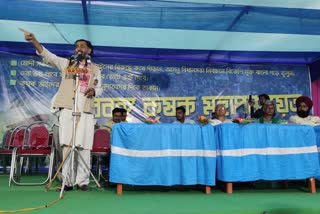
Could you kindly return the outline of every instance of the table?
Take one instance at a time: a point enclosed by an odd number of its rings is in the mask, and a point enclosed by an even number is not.
[[[316,136],[317,147],[320,147],[320,125],[316,126],[314,126],[314,129]]]
[[[316,137],[316,142],[318,150],[319,158],[320,161],[320,125],[316,126],[314,126],[314,129]],[[320,176],[320,171],[317,177],[319,178]]]
[[[317,149],[315,132],[312,126],[304,125],[265,124],[249,124],[245,125],[237,124],[223,124],[215,127],[215,131],[217,136],[217,179],[227,182],[227,192],[232,194],[232,182],[242,181],[269,180],[280,180],[303,179],[313,177],[317,175],[319,171],[319,159]],[[311,190],[315,192],[315,182],[312,178]]]
[[[208,194],[211,190],[209,186],[215,185],[216,171],[216,145],[213,126],[209,125],[203,126],[196,124],[141,124],[122,123],[114,125],[112,130],[110,172],[110,181],[119,184],[142,185],[160,185],[164,186],[181,185],[192,185],[199,184],[206,185],[206,191]],[[122,186],[119,185],[117,190],[118,194],[122,194]]]

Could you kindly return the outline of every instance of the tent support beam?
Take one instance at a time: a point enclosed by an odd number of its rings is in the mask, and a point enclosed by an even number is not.
[[[237,16],[227,28],[226,31],[231,31],[233,28],[245,13],[248,13],[251,7],[249,6],[245,6]]]
[[[86,0],[82,0],[81,3],[82,1],[82,9],[84,20],[84,22],[86,25],[89,24],[88,13],[87,9],[87,5]]]

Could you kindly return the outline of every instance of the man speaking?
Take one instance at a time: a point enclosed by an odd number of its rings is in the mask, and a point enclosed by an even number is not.
[[[26,40],[32,43],[36,50],[38,55],[42,57],[45,63],[58,68],[61,72],[62,79],[52,107],[60,110],[59,125],[59,135],[60,143],[63,149],[63,155],[65,158],[68,147],[75,136],[75,143],[78,153],[83,159],[75,158],[73,164],[71,164],[71,154],[66,160],[62,168],[62,173],[65,185],[63,190],[67,191],[72,190],[74,185],[84,191],[88,191],[90,172],[86,166],[90,167],[90,153],[93,143],[95,119],[94,118],[94,97],[101,95],[101,71],[98,66],[91,63],[90,57],[93,52],[93,48],[91,42],[83,39],[77,40],[74,44],[74,51],[75,55],[69,59],[59,57],[49,51],[39,43],[33,33],[29,32],[23,30],[24,34]],[[75,79],[74,68],[81,70]],[[74,112],[80,113],[80,117],[75,120]],[[74,121],[76,124],[74,134],[74,125]],[[78,109],[73,109],[75,105]],[[70,168],[74,164],[74,169]]]

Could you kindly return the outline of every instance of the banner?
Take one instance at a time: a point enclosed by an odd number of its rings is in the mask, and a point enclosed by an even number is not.
[[[163,123],[169,123],[175,121],[175,109],[179,106],[185,106],[187,118],[195,119],[200,115],[210,116],[217,104],[224,104],[227,109],[227,117],[231,118],[248,115],[248,99],[250,94],[255,101],[255,109],[260,108],[257,95],[264,93],[269,94],[271,98],[276,104],[277,116],[286,120],[290,115],[295,114],[295,99],[301,95],[310,96],[310,80],[308,67],[304,65],[283,65],[265,64],[261,65],[239,64],[212,64],[200,62],[126,59],[94,58],[93,62],[102,68],[102,85],[103,93],[101,97],[95,99],[95,103],[97,124],[104,125],[112,116],[111,112],[114,107],[122,107],[128,110],[128,122],[139,122],[149,116],[155,116]],[[41,57],[0,53],[0,80],[1,84],[0,93],[0,134],[8,128],[32,120],[51,120],[50,106],[52,98],[57,91],[60,81],[60,71],[43,63]]]

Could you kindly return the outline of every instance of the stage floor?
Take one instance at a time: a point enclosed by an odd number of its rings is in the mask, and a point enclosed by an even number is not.
[[[265,210],[270,214],[299,214],[303,213],[312,214],[320,214],[320,194],[312,194],[305,192],[307,188],[299,187],[302,182],[298,183],[294,182],[289,189],[272,188],[269,182],[264,183],[259,183],[254,187],[250,184],[235,184],[234,193],[230,195],[226,194],[219,188],[213,188],[212,194],[208,195],[204,194],[199,186],[185,187],[144,187],[124,186],[124,191],[122,196],[115,195],[115,187],[108,187],[103,190],[95,187],[94,183],[91,184],[91,191],[87,192],[82,192],[77,190],[66,192],[64,198],[50,207],[30,212],[33,213],[89,213],[142,214],[217,214],[262,214]],[[4,210],[13,210],[37,207],[48,204],[59,197],[59,192],[52,190],[46,192],[44,186],[18,186],[14,185],[8,188],[8,176],[0,174],[0,214]],[[31,180],[40,179],[39,175],[27,177]]]

